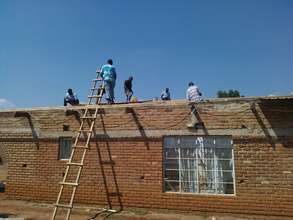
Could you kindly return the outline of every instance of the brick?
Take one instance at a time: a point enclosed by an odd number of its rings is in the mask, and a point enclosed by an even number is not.
[[[103,157],[109,160],[109,152],[115,164],[114,168],[119,189],[122,194],[121,200],[124,206],[136,207],[174,209],[186,211],[219,212],[227,212],[235,214],[254,214],[284,216],[293,217],[293,131],[293,98],[265,99],[252,110],[250,105],[252,101],[260,101],[255,98],[205,102],[197,104],[202,120],[208,133],[214,135],[231,135],[234,143],[235,175],[236,194],[232,196],[170,193],[163,192],[163,135],[206,135],[202,130],[190,130],[186,126],[190,119],[188,103],[181,101],[148,103],[142,104],[102,106],[104,110],[102,116],[97,119],[95,129],[100,136],[92,139],[91,146],[87,154],[84,168],[77,191],[75,201],[79,203],[104,205],[107,203],[101,167],[98,160],[97,147],[99,147]],[[28,109],[32,119],[32,129],[27,118],[14,118],[13,112],[0,111],[0,155],[8,165],[8,174],[5,194],[10,198],[28,200],[55,202],[59,189],[58,181],[62,181],[62,175],[65,171],[66,161],[58,161],[58,136],[74,135],[80,124],[74,115],[66,116],[63,108]],[[115,191],[115,185],[111,167],[107,164],[104,170],[110,191]],[[63,131],[63,124],[69,125],[69,131]],[[70,191],[65,189],[65,198],[69,199]],[[131,107],[134,111],[125,111],[126,107]],[[37,133],[37,138],[32,135],[33,129]],[[118,205],[117,199],[113,197],[113,203]]]

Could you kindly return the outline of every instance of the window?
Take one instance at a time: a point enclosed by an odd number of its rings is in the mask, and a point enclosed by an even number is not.
[[[233,147],[231,137],[225,136],[170,136],[164,138],[164,190],[167,192],[202,193],[215,194],[234,194],[234,170]]]
[[[72,138],[70,137],[60,137],[59,140],[59,159],[61,160],[65,159],[69,159],[70,157],[71,152]]]

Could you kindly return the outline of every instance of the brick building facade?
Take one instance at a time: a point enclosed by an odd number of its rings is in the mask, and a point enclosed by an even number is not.
[[[218,212],[238,214],[255,214],[275,216],[293,216],[293,97],[218,99],[197,103],[197,120],[204,123],[199,126],[187,126],[191,121],[191,105],[184,101],[150,102],[132,104],[102,105],[95,129],[82,174],[75,201],[79,203],[106,205],[108,200],[117,206],[172,209],[188,211]],[[22,109],[14,111],[0,111],[0,145],[1,169],[7,169],[7,177],[1,180],[6,183],[5,193],[9,198],[38,201],[55,202],[59,188],[58,182],[62,180],[71,143],[71,139],[75,136],[80,124],[81,107]],[[104,161],[112,161],[112,163],[103,163],[103,170],[98,156],[99,152]],[[107,188],[103,185],[106,178]]]

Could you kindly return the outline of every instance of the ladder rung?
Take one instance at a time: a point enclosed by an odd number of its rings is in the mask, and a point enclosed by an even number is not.
[[[123,195],[119,192],[120,193],[115,192],[112,192],[108,193],[108,196],[114,197],[115,196],[121,197]]]
[[[102,98],[102,96],[100,95],[89,95],[88,98]]]
[[[77,146],[73,145],[73,148],[79,148],[88,149],[89,147],[88,146],[78,145]]]
[[[102,211],[107,212],[117,213],[119,211],[111,209],[107,209],[103,208]]]
[[[79,184],[78,183],[64,182],[59,182],[59,184],[64,185],[74,186],[78,186]]]
[[[113,161],[101,161],[101,164],[105,164],[114,165],[116,163]]]
[[[97,87],[92,87],[91,90],[104,90],[105,92],[105,86],[101,86]]]
[[[103,78],[97,78],[92,80],[93,82],[98,81],[103,81]]]
[[[55,204],[56,207],[65,208],[71,209],[74,207],[71,205],[59,204]]]
[[[68,162],[67,165],[78,166],[83,166],[85,164],[81,163]]]
[[[78,132],[83,132],[92,133],[93,131],[89,129],[85,130],[81,129],[82,130],[78,130]]]
[[[96,119],[96,117],[92,116],[83,116],[80,118],[85,119]]]

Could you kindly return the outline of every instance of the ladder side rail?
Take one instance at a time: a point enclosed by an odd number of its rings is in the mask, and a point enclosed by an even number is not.
[[[83,116],[86,116],[89,111],[89,108],[85,108],[85,113],[84,111]]]
[[[91,117],[93,114],[93,117],[91,123],[90,128],[87,132],[83,130],[85,123],[85,119],[82,120],[80,126],[79,131],[76,137],[75,136],[74,146],[77,146],[78,142],[82,139],[82,134],[86,134],[86,146],[83,150],[81,161],[80,160],[78,171],[76,176],[75,183],[70,183],[70,184],[66,182],[69,172],[71,164],[72,165],[77,165],[76,163],[72,163],[75,153],[75,148],[73,147],[71,151],[70,157],[66,167],[66,170],[64,175],[62,184],[59,191],[56,203],[52,217],[52,220],[55,220],[58,210],[59,207],[67,208],[66,220],[69,220],[72,209],[75,196],[79,180],[80,180],[84,162],[89,144],[92,136],[95,124],[95,120],[97,117],[99,108],[97,107],[96,106],[94,114],[91,113],[89,107],[92,103],[93,98],[96,89],[98,92],[97,99],[95,104],[100,104],[101,101],[104,93],[105,85],[103,80],[100,80],[102,83],[101,90],[97,89],[97,83],[99,80],[94,80],[93,82],[93,86],[91,89],[91,97],[89,97],[89,99],[88,106],[85,107],[85,111],[84,111],[83,115],[85,118],[89,112]],[[61,199],[65,184],[72,186],[70,187],[73,187],[72,192],[69,203],[69,205],[65,205],[59,204]],[[101,155],[99,155],[100,161],[102,161],[101,159]],[[112,205],[109,206],[112,207]]]
[[[73,206],[73,202],[75,195],[77,187],[76,185],[75,187],[73,187],[72,195],[71,196],[70,203],[69,203],[71,207]],[[66,219],[67,220],[69,220],[72,209],[73,208],[71,208],[67,210]]]
[[[91,90],[91,94],[89,98],[88,104],[89,106],[92,102],[92,98],[93,100],[92,96],[94,95],[94,91],[96,90]],[[93,84],[93,88],[96,88],[97,85],[97,81],[94,81]]]
[[[52,219],[55,219],[56,213],[57,215],[58,207],[58,206],[60,202],[62,195],[64,187],[64,185],[61,185],[58,195],[55,208],[54,207],[54,211]],[[68,165],[67,164],[65,173],[63,179],[62,183],[63,182],[66,182],[67,177],[69,172],[70,166]],[[70,160],[68,161],[71,161],[72,156],[73,158],[74,151],[74,147],[71,152]]]
[[[91,133],[88,133],[87,136],[86,145],[84,146],[88,147],[88,146],[90,142],[91,137]],[[87,149],[86,147],[83,152],[83,155],[80,162],[82,165],[84,163],[85,155],[86,151],[87,153]],[[94,122],[93,120],[90,127],[90,132],[91,132],[93,128],[95,123]]]
[[[76,185],[73,189],[70,200],[69,204],[71,205],[69,206],[73,206],[74,199],[76,194],[77,187]],[[83,167],[84,166],[81,166],[78,168],[78,172],[76,178],[75,183],[78,183],[80,179],[81,174]],[[87,149],[84,149],[82,157],[80,163],[83,164],[84,164],[85,156],[86,158]],[[66,220],[68,220],[70,216],[71,212],[71,209],[68,209],[66,217]],[[88,133],[87,140],[87,142],[86,147],[90,141],[91,137],[91,133]],[[92,131],[93,127],[94,127],[95,121],[93,120],[91,124],[90,131]]]
[[[101,88],[100,93],[99,95],[101,96],[98,98],[97,104],[100,104],[101,100],[102,102],[102,97],[104,93],[105,89],[105,83],[103,79]]]
[[[120,206],[120,211],[123,210],[123,205],[122,203],[120,190],[119,188],[117,179],[116,174],[113,163],[110,163],[110,165],[112,173],[112,177],[114,181],[115,190],[117,195],[118,202]],[[110,146],[108,142],[106,142],[106,147],[109,160],[112,161],[112,155],[110,150]],[[112,208],[113,207],[110,207],[110,211]]]
[[[79,131],[75,139],[74,145],[77,146],[77,144],[80,139],[81,133]]]
[[[93,127],[95,123],[94,122],[93,120],[90,128],[91,134],[90,132],[87,136],[86,146],[88,146],[89,145],[92,134]]]
[[[72,208],[74,200],[76,194],[77,186],[73,186],[73,188],[69,204]],[[75,183],[78,183],[80,178],[83,167],[84,166],[80,166],[78,169],[78,172],[76,178]],[[82,158],[81,163],[83,164],[85,156],[86,156],[87,149],[84,149]],[[66,220],[69,220],[71,212],[71,209],[68,209],[67,211]]]
[[[102,161],[102,156],[100,148],[97,143],[97,150],[99,161],[101,171],[103,182],[105,189],[106,196],[109,208],[110,209],[112,209],[113,208],[111,200],[109,194],[109,189],[106,178],[105,170],[104,166],[102,162],[103,160]]]
[[[58,206],[60,202],[64,188],[64,185],[61,185],[58,195],[55,208],[54,209],[53,216],[52,214],[52,219],[55,219],[57,212],[59,207]],[[67,164],[65,174],[64,173],[63,181],[61,182],[66,182],[67,177],[69,172],[70,167],[71,166]],[[73,157],[75,152],[75,148],[72,148],[70,157],[69,162],[72,162]],[[75,141],[74,145],[76,146],[80,138],[81,134],[80,132],[79,132],[75,139]],[[83,126],[84,121],[83,120],[80,127],[82,128]],[[71,207],[71,204],[70,205]]]

